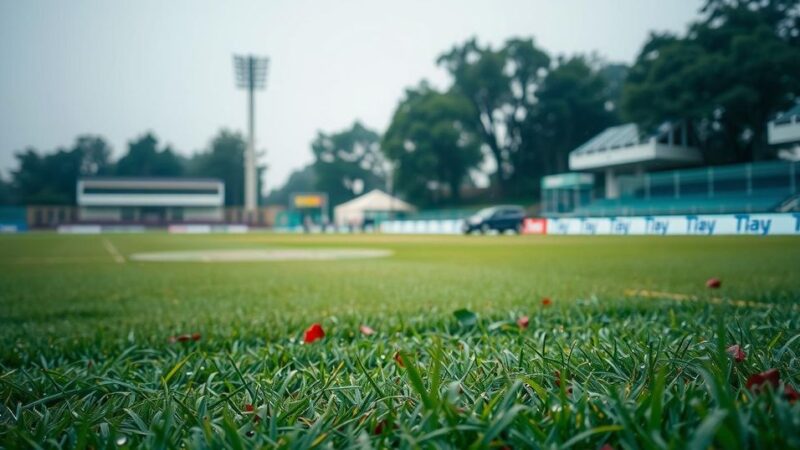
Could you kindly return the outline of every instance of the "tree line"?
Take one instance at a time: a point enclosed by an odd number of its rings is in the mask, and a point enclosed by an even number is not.
[[[311,144],[313,163],[292,173],[286,184],[268,195],[267,202],[286,204],[293,191],[326,191],[333,206],[375,188],[387,188],[420,206],[458,205],[466,202],[538,198],[540,177],[568,171],[568,153],[610,125],[635,121],[646,134],[667,122],[685,122],[707,165],[743,162],[776,157],[766,140],[766,122],[798,101],[800,93],[800,3],[796,0],[707,0],[684,34],[651,33],[632,66],[610,63],[595,55],[551,55],[531,38],[512,38],[496,48],[472,38],[443,52],[434,62],[449,74],[449,85],[440,91],[423,80],[407,90],[397,106],[387,129],[381,134],[356,121],[350,128],[331,133],[319,132]],[[163,176],[213,176],[226,181],[226,204],[242,204],[242,162],[245,144],[240,134],[223,131],[214,138],[207,149],[186,159],[148,133],[128,143],[128,153],[113,163],[107,143],[97,136],[80,136],[71,147],[44,154],[29,149],[17,154],[18,167],[7,181],[0,180],[0,202],[68,204],[74,202],[75,179],[88,175]],[[476,188],[488,180],[488,189]]]
[[[222,129],[210,142],[207,148],[188,157],[180,155],[169,146],[161,144],[153,133],[146,133],[130,141],[125,154],[116,161],[112,160],[112,149],[108,142],[100,136],[88,135],[79,136],[72,145],[45,153],[30,148],[15,154],[17,168],[12,170],[10,180],[0,180],[0,204],[13,205],[75,205],[77,183],[78,178],[96,176],[151,177],[201,177],[218,178],[225,182],[225,205],[243,205],[243,165],[246,142],[241,134]]]
[[[530,39],[512,38],[496,49],[471,39],[442,53],[435,62],[450,74],[450,85],[440,92],[424,81],[407,90],[394,112],[390,125],[382,136],[357,122],[351,128],[330,134],[320,133],[313,143],[314,163],[293,173],[285,185],[271,194],[272,199],[286,199],[292,191],[315,190],[330,192],[332,200],[345,201],[365,189],[389,187],[419,206],[459,204],[481,174],[489,177],[489,189],[483,191],[492,199],[536,199],[541,176],[568,171],[568,153],[607,127],[624,122],[636,122],[645,133],[668,121],[684,121],[707,164],[722,164],[775,158],[774,150],[767,145],[766,128],[768,120],[794,104],[800,94],[800,3],[796,0],[707,0],[684,34],[651,33],[632,66],[609,63],[594,55],[552,56]]]

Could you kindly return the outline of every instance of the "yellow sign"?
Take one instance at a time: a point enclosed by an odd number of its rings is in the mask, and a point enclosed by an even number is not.
[[[322,207],[323,203],[323,198],[319,195],[298,195],[294,197],[294,204],[295,208],[317,208]]]

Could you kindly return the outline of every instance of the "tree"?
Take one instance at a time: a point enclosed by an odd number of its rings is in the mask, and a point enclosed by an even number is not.
[[[15,204],[15,201],[12,189],[11,182],[7,181],[0,174],[0,206],[6,206]]]
[[[152,133],[148,133],[128,143],[128,152],[116,164],[116,175],[123,176],[181,176],[184,170],[182,158],[177,155],[169,146],[159,149],[157,139]]]
[[[495,167],[491,179],[495,189],[503,190],[514,171],[513,160],[515,154],[525,147],[523,127],[536,102],[536,90],[547,73],[550,65],[550,57],[543,51],[536,47],[532,39],[511,39],[499,50],[480,46],[474,38],[438,57],[438,63],[447,69],[453,79],[453,91],[467,99],[472,105],[473,117],[465,123],[472,128],[489,150]]]
[[[626,117],[650,130],[665,120],[687,120],[692,126],[709,163],[743,162],[772,156],[766,141],[766,124],[773,115],[791,105],[800,93],[800,53],[798,20],[800,5],[796,0],[707,0],[701,18],[691,25],[685,37],[654,33],[645,44],[632,69],[623,91],[623,110]]]
[[[32,147],[15,155],[19,165],[18,169],[12,172],[12,189],[17,200],[24,204],[66,205],[75,203],[77,181],[79,177],[105,174],[110,172],[112,167],[109,160],[111,149],[100,136],[79,136],[70,149],[59,149],[50,154],[41,155]]]
[[[199,177],[209,177],[221,179],[225,184],[225,204],[229,206],[244,204],[244,157],[247,146],[245,139],[240,133],[223,129],[212,139],[207,150],[194,155],[187,163],[187,171],[189,175]],[[257,170],[257,192],[261,192],[261,180],[265,167],[259,166]]]
[[[111,147],[102,137],[91,135],[82,135],[77,138],[71,150],[79,154],[80,162],[80,176],[90,176],[107,175],[113,172],[114,166],[111,160]]]
[[[470,100],[456,93],[439,93],[423,83],[416,89],[408,90],[405,98],[397,108],[382,142],[382,149],[388,158],[394,163],[396,187],[413,202],[425,204],[441,204],[445,195],[450,202],[457,203],[460,199],[460,189],[470,170],[476,168],[482,158],[479,139],[469,124],[476,117]]]
[[[273,189],[264,202],[268,204],[281,205],[286,205],[289,203],[291,194],[299,192],[309,192],[317,189],[317,182],[316,175],[313,164],[309,164],[301,169],[293,171],[284,185],[277,189]]]
[[[553,60],[530,39],[509,39],[500,50],[481,46],[473,39],[441,56],[437,62],[449,71],[453,79],[453,91],[468,98],[476,115],[470,123],[488,151],[495,170],[491,177],[494,188],[505,195],[533,195],[538,193],[541,176],[568,170],[567,161],[569,152],[606,127],[618,122],[616,110],[620,100],[623,81],[627,75],[627,66],[620,64],[605,64],[596,57],[589,59],[579,56]]]
[[[365,191],[385,187],[386,171],[385,162],[379,146],[380,136],[375,132],[366,128],[360,122],[355,122],[350,129],[331,134],[319,133],[311,145],[315,160],[313,166],[317,191],[327,192],[331,206],[351,199]]]
[[[568,154],[573,150],[607,127],[618,122],[612,101],[619,93],[619,87],[609,83],[608,78],[620,78],[625,66],[616,65],[608,66],[595,63],[601,67],[594,69],[586,58],[578,56],[569,58],[560,58],[544,78],[536,91],[537,101],[520,130],[520,140],[526,145],[510,157],[515,169],[512,179],[516,192],[527,193],[538,193],[540,176],[569,171]]]

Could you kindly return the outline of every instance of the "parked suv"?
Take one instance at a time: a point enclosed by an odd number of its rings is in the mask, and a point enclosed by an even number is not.
[[[506,231],[514,231],[520,234],[525,216],[525,212],[522,207],[513,205],[506,205],[504,206],[498,206],[482,209],[474,215],[465,220],[463,227],[464,234],[469,234],[477,231],[485,234],[492,230],[502,233]]]

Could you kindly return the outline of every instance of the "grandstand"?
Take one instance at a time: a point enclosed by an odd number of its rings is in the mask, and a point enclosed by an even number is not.
[[[758,163],[688,169],[649,173],[641,177],[620,177],[620,196],[616,198],[597,199],[585,206],[576,208],[566,215],[579,216],[627,216],[646,215],[784,212],[795,209],[800,173],[796,162],[772,161]]]
[[[77,184],[77,202],[79,210],[79,220],[83,222],[106,223],[139,223],[157,225],[188,222],[222,222],[224,218],[224,182],[216,179],[166,178],[165,177],[141,178],[112,177],[81,178]]]
[[[785,149],[790,149],[800,147],[800,103],[789,110],[779,115],[772,121],[768,125],[768,139],[770,144]]]
[[[542,214],[549,217],[591,216],[602,217],[656,215],[756,213],[797,211],[800,207],[798,189],[800,174],[797,161],[769,161],[734,165],[664,170],[669,166],[694,165],[699,161],[699,153],[692,147],[685,128],[663,125],[655,135],[643,136],[635,125],[629,124],[607,129],[570,154],[570,169],[598,172],[605,174],[605,194],[603,198],[587,193],[587,182],[551,186],[543,180]],[[798,107],[781,115],[770,126],[771,143],[791,143],[797,141]]]
[[[700,152],[693,146],[691,128],[685,122],[675,123],[663,123],[654,133],[647,134],[642,132],[636,124],[631,123],[608,128],[570,153],[569,158],[570,171],[585,171],[603,173],[605,181],[605,198],[616,198],[620,195],[619,176],[631,175],[641,177],[647,171],[699,164],[702,160]]]

